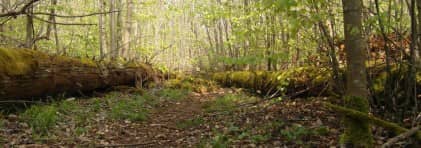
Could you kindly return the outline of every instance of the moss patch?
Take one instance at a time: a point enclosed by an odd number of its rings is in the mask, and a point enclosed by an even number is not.
[[[3,73],[7,75],[22,75],[32,70],[34,63],[32,59],[32,51],[27,50],[23,49],[10,49],[0,48],[0,73]]]
[[[373,145],[373,138],[371,133],[369,121],[364,119],[357,119],[348,117],[344,117],[343,121],[345,126],[345,129],[343,134],[341,137],[341,143],[347,144],[351,144],[356,147],[372,147]],[[369,104],[367,99],[365,98],[350,96],[348,96],[344,98],[347,107],[357,110],[363,113],[367,113],[368,115],[369,109]]]
[[[292,68],[281,72],[254,71],[245,71],[231,72],[215,73],[212,77],[213,79],[227,86],[232,86],[246,88],[250,89],[258,93],[269,94],[278,93],[278,95],[292,94],[306,89],[311,88],[303,94],[311,95],[319,95],[322,93],[332,93],[332,91],[328,91],[329,89],[325,89],[326,91],[321,92],[329,81],[331,81],[331,70],[327,68],[319,68],[307,66],[305,67]]]

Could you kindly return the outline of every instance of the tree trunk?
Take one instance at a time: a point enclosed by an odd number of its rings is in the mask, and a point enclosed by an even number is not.
[[[28,48],[32,49],[33,47],[34,35],[33,22],[34,24],[33,19],[32,13],[28,13],[26,16],[26,34],[25,47]],[[29,12],[31,12],[33,8],[30,8]]]
[[[347,87],[345,101],[345,106],[368,114],[369,109],[367,85],[366,69],[365,64],[366,58],[365,51],[366,47],[362,32],[362,0],[343,0],[344,23],[345,41],[345,46],[347,58]],[[356,119],[348,117],[344,117],[345,130],[341,140],[345,145],[353,147],[373,147],[373,141],[369,121],[362,119]]]
[[[131,47],[131,40],[132,22],[132,18],[133,4],[133,0],[127,0],[126,5],[127,6],[125,24],[123,38],[123,47],[121,53],[122,56],[125,57],[126,57],[126,55],[129,51]]]
[[[111,57],[112,59],[116,59],[118,57],[117,40],[117,17],[116,13],[111,13],[110,16],[110,47]],[[110,0],[110,12],[114,12],[115,10],[115,0]]]
[[[106,54],[106,47],[105,40],[106,42],[105,28],[104,23],[105,25],[104,16],[105,16],[104,14],[100,14],[99,16],[98,14],[99,24],[99,41],[100,55],[100,59],[105,58]],[[105,1],[101,0],[98,0],[99,12],[103,12],[105,8]]]
[[[418,34],[418,49],[414,52],[416,52],[415,57],[416,55],[416,61],[418,64],[416,65],[421,65],[421,35],[419,32]],[[417,0],[417,4],[418,16],[418,31],[421,32],[421,0]],[[419,66],[418,68],[420,68]]]
[[[54,16],[52,16],[56,14],[55,9],[56,8],[52,8],[51,10],[51,14],[53,14],[51,17],[51,22],[54,24],[51,24],[53,28],[54,32],[54,36],[56,47],[57,54],[58,54],[62,53],[60,54],[66,55],[66,51],[65,50],[61,51],[60,43],[58,35],[58,31],[56,21],[56,17]],[[57,0],[51,0],[51,3],[53,7],[57,6],[58,3]]]
[[[123,85],[140,86],[145,82],[151,80],[156,80],[154,72],[150,66],[144,64],[120,67],[102,66],[106,63],[95,63],[94,61],[74,59],[60,56],[49,56],[40,52],[22,49],[4,49],[0,48],[0,63],[3,63],[0,67],[0,100],[29,99],[33,99],[61,94],[71,95],[72,94],[80,94],[93,91],[99,89],[104,89],[113,86]],[[10,59],[5,62],[4,59]]]

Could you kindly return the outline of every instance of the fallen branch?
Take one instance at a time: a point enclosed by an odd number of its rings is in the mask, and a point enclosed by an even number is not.
[[[404,133],[410,131],[407,129],[402,127],[395,123],[389,122],[376,117],[372,115],[369,115],[365,113],[351,109],[325,102],[323,104],[327,107],[332,109],[335,111],[350,117],[352,118],[356,118],[364,120],[368,120],[372,123],[378,126],[380,126],[390,130],[398,134]],[[421,140],[421,132],[417,131],[415,135],[415,137],[417,140]]]
[[[385,143],[382,146],[382,148],[384,148],[391,147],[391,145],[399,141],[407,138],[417,133],[420,128],[420,126],[416,126],[418,127],[415,127],[395,137],[390,139]]]

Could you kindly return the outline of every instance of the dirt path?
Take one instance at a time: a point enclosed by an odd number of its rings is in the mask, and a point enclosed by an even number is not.
[[[200,94],[196,93],[191,94],[185,99],[177,101],[172,100],[159,103],[157,108],[153,109],[150,114],[148,120],[143,123],[138,124],[129,122],[126,121],[118,124],[109,130],[106,134],[108,138],[99,142],[105,144],[102,146],[119,146],[126,147],[124,146],[141,147],[195,147],[200,142],[202,138],[208,137],[212,132],[209,126],[185,127],[187,128],[178,127],[178,124],[188,121],[201,118],[204,113],[203,108],[205,103],[215,99],[216,97],[224,95],[226,90],[221,89],[220,91],[209,93]]]

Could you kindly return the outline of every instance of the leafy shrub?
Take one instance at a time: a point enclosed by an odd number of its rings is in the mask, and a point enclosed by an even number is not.
[[[58,110],[56,107],[52,106],[32,106],[32,107],[25,111],[22,116],[32,129],[35,133],[42,135],[46,135],[51,128],[56,125],[58,118],[57,114]]]

